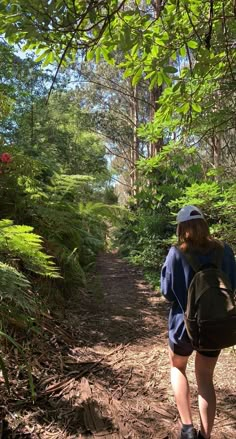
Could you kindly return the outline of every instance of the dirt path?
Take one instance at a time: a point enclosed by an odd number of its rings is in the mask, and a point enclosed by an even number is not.
[[[25,434],[11,437],[70,439],[82,438],[129,439],[168,438],[168,433],[178,417],[169,382],[169,373],[167,349],[167,324],[168,306],[160,295],[153,291],[143,279],[142,273],[133,268],[114,254],[104,254],[99,257],[94,278],[89,286],[89,291],[85,293],[81,292],[77,300],[73,300],[67,310],[64,321],[58,325],[58,334],[48,341],[48,350],[52,349],[51,358],[42,371],[38,353],[36,359],[40,372],[37,382],[38,399],[33,407],[25,406],[16,409],[16,404],[12,402],[11,408],[25,426]],[[236,373],[235,354],[224,351],[221,355],[216,372],[216,387],[218,395],[218,407],[213,438],[236,438]],[[197,423],[197,397],[193,374],[193,357],[188,370],[193,396],[194,417]]]

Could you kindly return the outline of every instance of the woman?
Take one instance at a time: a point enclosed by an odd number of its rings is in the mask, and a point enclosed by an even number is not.
[[[201,426],[198,434],[193,426],[190,402],[190,394],[188,381],[186,375],[186,368],[189,356],[194,352],[185,328],[183,311],[186,309],[188,288],[194,275],[194,272],[184,255],[187,250],[193,252],[201,265],[209,264],[213,253],[217,248],[217,241],[211,237],[208,225],[201,211],[196,206],[184,206],[177,215],[177,226],[178,246],[171,247],[161,272],[161,289],[164,296],[172,305],[169,316],[169,354],[171,369],[171,381],[177,406],[182,424],[179,431],[175,437],[179,439],[206,439],[210,438],[215,416],[216,404],[216,398],[213,383],[213,373],[220,351],[196,351],[195,366],[195,372],[198,389],[198,398]],[[236,268],[234,255],[232,249],[225,243],[221,269],[229,277],[233,291],[236,287]]]

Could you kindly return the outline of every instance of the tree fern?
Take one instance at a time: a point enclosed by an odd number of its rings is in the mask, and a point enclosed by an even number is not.
[[[112,220],[112,221],[118,218],[124,209],[123,207],[117,205],[113,205],[107,204],[101,202],[87,201],[89,202],[79,204],[79,209],[82,215],[94,215],[98,217],[101,217]]]
[[[58,200],[66,199],[71,197],[75,198],[75,195],[79,193],[80,197],[82,192],[86,191],[88,184],[94,181],[93,177],[86,175],[74,175],[58,174],[54,174],[51,183],[52,183],[48,188],[49,192],[53,192],[56,196]]]
[[[35,178],[39,167],[35,166],[34,172],[26,176],[18,176],[18,190],[22,191],[22,203],[20,222],[31,226],[14,225],[10,220],[0,220],[0,258],[3,262],[8,263],[17,269],[29,270],[35,273],[52,277],[58,277],[58,272],[52,259],[48,254],[53,256],[56,263],[59,267],[68,289],[69,282],[74,285],[84,284],[85,280],[84,268],[88,267],[95,259],[97,252],[104,248],[107,225],[116,220],[119,215],[117,206],[106,205],[102,203],[88,200],[99,196],[98,192],[94,191],[94,178],[86,175],[75,175],[55,174],[44,182],[40,182],[39,177]],[[44,242],[40,236],[35,234],[31,225],[43,236]],[[48,255],[43,251],[43,247],[47,250]],[[19,213],[17,213],[17,221],[19,221]]]

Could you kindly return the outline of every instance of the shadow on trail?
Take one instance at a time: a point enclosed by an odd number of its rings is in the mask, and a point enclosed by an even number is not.
[[[217,415],[215,425],[216,423],[216,431],[218,427],[222,428],[228,436],[226,437],[235,438],[236,436],[236,390],[234,386],[230,387],[216,385],[217,399]],[[221,416],[218,421],[217,418],[220,414]],[[218,382],[220,382],[218,377]],[[223,416],[223,421],[222,419]]]
[[[3,439],[34,439],[31,433],[22,431],[21,428],[17,429],[11,429],[11,428],[6,420],[4,419],[5,420],[1,420],[0,427],[0,437]]]
[[[144,282],[142,272],[136,268],[129,266],[127,262],[112,253],[100,255],[97,262],[94,278],[89,287],[89,312],[85,315],[80,315],[83,321],[81,339],[83,344],[83,338],[87,346],[92,346],[98,343],[104,344],[108,346],[124,343],[140,343],[141,339],[145,344],[145,340],[155,339],[157,344],[161,338],[165,337],[167,332],[167,324],[168,306],[158,293],[152,290],[145,280]]]
[[[78,438],[80,434],[91,437],[92,433],[101,433],[105,430],[110,431],[116,430],[110,418],[106,417],[102,414],[102,408],[97,401],[91,399],[79,405],[75,405],[66,399],[49,398],[46,406],[43,400],[41,403],[43,410],[40,415],[36,413],[34,420],[43,427],[44,430],[48,430],[49,427],[52,428],[51,435],[53,432],[53,425],[58,432],[58,428],[69,436],[69,437]]]
[[[70,400],[63,398],[52,397],[46,398],[45,397],[38,400],[36,404],[32,408],[30,415],[30,425],[33,431],[34,431],[33,425],[37,425],[37,431],[41,430],[48,433],[47,437],[60,438],[69,437],[75,439],[80,437],[80,435],[91,437],[92,433],[96,432],[97,433],[116,431],[111,419],[102,414],[103,407],[95,400],[91,399],[80,404],[76,405]],[[41,437],[41,436],[23,432],[23,428],[20,427],[16,430],[9,427],[4,430],[3,439],[35,439]],[[18,415],[21,417],[24,413],[22,411],[18,411]]]
[[[4,439],[37,439],[42,436],[37,435],[41,430],[43,438],[63,439],[68,437],[71,439],[76,439],[80,437],[93,437],[92,433],[112,432],[117,430],[117,427],[113,425],[112,419],[104,414],[104,405],[92,397],[88,396],[84,400],[81,396],[81,377],[89,377],[91,371],[95,372],[98,379],[105,379],[111,383],[116,383],[117,375],[108,364],[102,362],[98,364],[99,358],[95,362],[85,362],[71,363],[69,368],[60,378],[61,383],[66,378],[71,382],[69,386],[65,386],[59,389],[57,393],[53,394],[47,394],[45,387],[40,386],[40,382],[34,381],[37,397],[34,404],[30,404],[28,400],[22,401],[19,407],[18,401],[12,401],[9,407],[9,412],[16,414],[17,419],[22,419],[18,427],[15,429],[11,423],[4,420],[4,435],[0,437]],[[35,431],[35,426],[37,426],[37,434]],[[32,429],[32,433],[28,432]]]

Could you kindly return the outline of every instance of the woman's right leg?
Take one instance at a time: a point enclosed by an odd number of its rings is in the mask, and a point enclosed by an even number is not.
[[[204,438],[210,438],[211,433],[213,426],[215,417],[216,405],[216,398],[215,391],[213,383],[213,375],[218,356],[214,357],[209,357],[196,352],[195,367],[195,371],[198,388],[198,399],[200,416],[201,426],[201,433]]]

